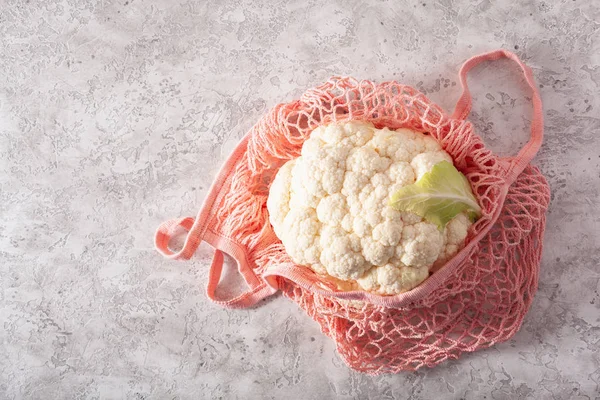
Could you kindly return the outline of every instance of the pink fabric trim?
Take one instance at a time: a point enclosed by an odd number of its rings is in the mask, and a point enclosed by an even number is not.
[[[232,308],[245,308],[253,305],[276,292],[277,288],[258,278],[247,261],[245,249],[226,237],[215,233],[208,229],[209,216],[214,213],[219,193],[235,164],[244,153],[248,138],[245,137],[226,161],[212,185],[200,211],[195,219],[191,217],[169,220],[159,226],[155,235],[155,248],[168,259],[189,260],[203,240],[216,249],[210,269],[206,293],[210,300],[225,307]],[[227,253],[237,262],[238,270],[250,288],[235,298],[224,300],[217,299],[215,295],[221,275],[224,260],[223,252]],[[179,226],[188,232],[183,247],[175,253],[168,247]]]
[[[452,118],[465,120],[470,112],[472,105],[472,98],[467,83],[467,75],[470,70],[484,62],[497,60],[503,58],[507,58],[518,64],[532,93],[533,114],[532,115],[530,140],[513,159],[510,171],[507,175],[508,181],[511,184],[538,152],[543,140],[543,115],[542,104],[538,89],[533,77],[533,73],[529,67],[522,63],[520,59],[513,53],[505,50],[498,50],[483,54],[473,57],[464,63],[460,70],[459,76],[461,84],[463,88],[463,92],[456,105]]]

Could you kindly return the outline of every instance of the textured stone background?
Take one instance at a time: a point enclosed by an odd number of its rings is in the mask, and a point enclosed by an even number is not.
[[[353,1],[226,2],[175,1],[3,0],[0,5],[0,399],[199,399],[339,398],[344,399],[598,399],[600,395],[600,253],[599,174],[600,152],[600,7],[593,0],[533,1],[521,6],[487,0]],[[544,146],[535,161],[550,180],[552,191],[539,291],[522,329],[511,341],[429,370],[373,378],[347,370],[335,352],[333,344],[295,304],[279,296],[258,309],[230,312],[210,303],[203,294],[210,251],[205,247],[188,263],[166,261],[153,251],[153,230],[165,219],[196,214],[218,167],[245,132],[273,105],[297,98],[305,89],[339,73],[378,80],[397,79],[417,87],[449,111],[458,97],[457,73],[461,62],[474,54],[501,47],[513,50],[533,68],[544,101],[546,136]],[[503,155],[513,153],[526,141],[530,108],[523,85],[510,64],[501,62],[474,70],[471,80],[476,99],[472,119],[488,144]]]

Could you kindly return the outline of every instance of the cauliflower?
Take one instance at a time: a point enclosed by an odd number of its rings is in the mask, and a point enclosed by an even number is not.
[[[267,203],[271,225],[295,263],[308,266],[318,274],[334,278],[341,290],[363,290],[385,295],[398,294],[412,289],[428,277],[431,266],[441,264],[453,256],[463,245],[471,222],[464,212],[457,215],[443,229],[415,214],[399,211],[389,206],[390,195],[401,188],[414,183],[441,161],[453,162],[451,158],[432,137],[407,129],[376,129],[371,123],[350,122],[343,124],[333,124],[316,128],[303,145],[300,157],[284,164],[272,182]]]

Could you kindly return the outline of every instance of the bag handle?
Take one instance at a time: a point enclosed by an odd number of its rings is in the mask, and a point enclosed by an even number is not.
[[[208,298],[215,303],[228,308],[245,308],[250,307],[277,291],[277,287],[270,285],[255,275],[247,260],[244,248],[227,238],[205,229],[203,235],[197,227],[201,225],[196,223],[197,219],[189,217],[167,221],[160,225],[156,232],[155,239],[155,248],[168,259],[185,260],[190,258],[203,240],[215,248],[213,258],[210,267],[206,293]],[[236,261],[238,270],[246,282],[248,289],[238,296],[227,299],[217,298],[216,293],[222,273],[224,262],[224,253],[228,254]],[[179,228],[183,228],[187,233],[184,246],[179,252],[173,252],[169,247],[169,242],[176,235]]]
[[[166,221],[159,226],[155,234],[155,247],[165,258],[176,260],[186,260],[190,259],[202,240],[202,234],[198,232],[198,228],[194,218],[190,217],[185,218],[175,219]],[[183,247],[178,252],[173,252],[169,247],[169,243],[173,237],[177,235],[178,228],[183,228],[187,233]]]
[[[494,61],[503,58],[507,58],[512,60],[518,64],[532,93],[533,112],[531,124],[531,136],[528,142],[511,161],[506,177],[508,182],[512,183],[531,161],[538,151],[541,145],[543,138],[543,115],[541,99],[530,68],[523,63],[514,53],[501,49],[473,57],[466,61],[461,68],[459,75],[461,84],[463,89],[463,93],[457,102],[452,118],[462,120],[466,119],[471,110],[472,102],[472,98],[467,83],[467,75],[470,70],[482,63],[488,61]]]
[[[206,293],[210,300],[225,307],[232,308],[246,308],[275,293],[278,289],[273,283],[269,284],[263,279],[256,276],[247,259],[245,248],[229,238],[218,234],[209,229],[208,224],[216,206],[219,193],[238,160],[247,148],[247,135],[240,143],[225,163],[210,188],[207,197],[196,218],[190,217],[169,220],[159,226],[155,235],[155,247],[164,257],[175,260],[187,260],[191,258],[202,241],[205,241],[215,249],[212,262],[210,267]],[[246,282],[248,289],[238,296],[227,299],[218,299],[215,294],[221,277],[224,261],[224,253],[228,254],[236,261],[238,270]],[[180,232],[181,228],[187,233],[183,247],[178,252],[173,252],[169,247],[170,240]]]

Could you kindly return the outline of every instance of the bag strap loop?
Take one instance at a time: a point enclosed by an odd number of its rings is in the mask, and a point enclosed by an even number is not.
[[[212,231],[209,227],[209,222],[215,211],[218,196],[238,160],[246,151],[248,136],[246,136],[238,145],[221,169],[217,177],[211,186],[203,205],[196,218],[190,217],[175,219],[164,222],[158,228],[155,235],[155,247],[166,258],[177,260],[189,260],[203,240],[213,247],[215,251],[209,272],[209,278],[206,291],[208,297],[214,302],[228,308],[246,308],[275,293],[278,289],[273,283],[269,284],[262,278],[257,277],[247,259],[245,248],[228,238]],[[248,287],[242,294],[236,297],[227,299],[218,299],[215,293],[219,283],[224,262],[224,253],[228,254],[236,261],[239,272],[243,277]],[[182,228],[187,233],[183,247],[178,251],[174,252],[169,247],[170,240],[180,232]]]
[[[202,240],[202,236],[194,226],[197,225],[194,218],[190,217],[185,218],[175,219],[166,221],[159,226],[155,234],[155,247],[161,254],[167,258],[177,260],[181,259],[186,260],[190,259]],[[183,228],[186,232],[186,238],[183,246],[178,252],[173,252],[169,247],[169,243],[173,237],[177,235],[178,228]]]
[[[514,53],[502,49],[476,56],[466,61],[461,68],[459,75],[461,84],[463,89],[463,93],[457,102],[452,118],[462,120],[466,119],[471,110],[472,102],[472,97],[467,84],[467,75],[470,70],[482,63],[488,61],[494,61],[503,58],[507,58],[517,63],[520,68],[527,83],[532,93],[533,113],[531,123],[531,136],[528,142],[511,161],[506,178],[509,183],[512,183],[531,161],[538,151],[541,145],[543,138],[543,115],[541,99],[530,68],[523,63]]]
[[[261,300],[275,293],[278,289],[272,282],[268,284],[265,280],[258,278],[247,261],[245,249],[229,239],[205,229],[202,235],[195,228],[197,219],[190,217],[166,221],[160,225],[155,236],[155,248],[168,259],[186,260],[191,257],[201,242],[205,241],[215,248],[212,262],[210,267],[206,293],[210,300],[222,306],[229,308],[246,308],[252,306]],[[216,293],[220,280],[224,263],[224,253],[230,255],[236,262],[238,271],[246,282],[248,289],[238,296],[226,299],[217,298]],[[169,247],[169,242],[178,232],[180,227],[186,231],[185,244],[179,252],[173,252]]]

